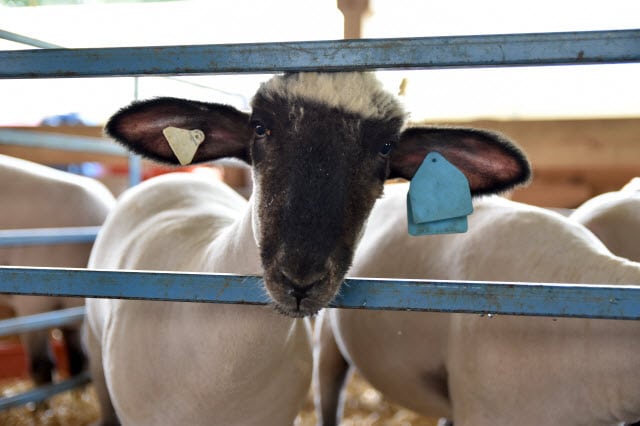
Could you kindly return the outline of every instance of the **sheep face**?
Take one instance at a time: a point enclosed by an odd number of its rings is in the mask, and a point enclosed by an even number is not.
[[[474,194],[489,193],[510,188],[528,179],[530,171],[524,155],[508,141],[496,134],[471,129],[426,127],[403,130],[406,116],[396,99],[384,90],[371,73],[298,73],[274,77],[260,87],[253,100],[251,115],[226,106],[171,98],[163,98],[134,103],[115,114],[106,126],[107,133],[138,153],[163,162],[176,163],[176,158],[163,135],[163,130],[170,126],[191,131],[196,128],[203,139],[191,162],[202,162],[224,157],[235,157],[252,164],[254,177],[253,212],[253,228],[264,271],[264,284],[278,311],[296,317],[313,314],[328,304],[337,292],[350,266],[359,236],[375,202],[382,192],[384,181],[390,177],[411,178],[429,152],[438,151],[467,175]]]
[[[381,193],[390,169],[390,148],[397,142],[405,117],[398,105],[388,110],[386,115],[372,115],[368,109],[350,110],[339,94],[332,93],[332,100],[323,102],[319,91],[342,90],[357,98],[358,93],[349,93],[349,82],[339,82],[340,74],[308,81],[297,75],[283,77],[276,89],[267,84],[254,98],[252,115],[250,120],[254,133],[250,148],[256,192],[255,200],[258,234],[265,286],[279,311],[292,316],[313,314],[328,304],[335,295],[351,263],[357,241],[370,210]]]

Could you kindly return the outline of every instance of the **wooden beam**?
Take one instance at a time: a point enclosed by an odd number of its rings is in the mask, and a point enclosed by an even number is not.
[[[563,168],[570,167],[586,169],[607,166],[626,167],[635,168],[640,174],[640,119],[623,119],[567,120],[533,120],[511,121],[483,120],[464,123],[466,125],[497,130],[514,139],[526,151],[534,166],[542,168]]]
[[[111,165],[126,165],[128,161],[126,157],[121,156],[97,153],[91,153],[67,151],[60,151],[52,149],[0,144],[0,154],[12,156],[46,165],[55,165],[86,162],[98,162]],[[101,126],[36,126],[34,127],[6,127],[6,129],[19,130],[34,132],[53,133],[67,135],[89,137],[103,137],[103,131]]]
[[[482,128],[500,131],[517,142],[527,154],[532,164],[534,174],[532,183],[528,186],[514,191],[510,197],[515,200],[545,207],[574,208],[593,196],[606,192],[618,190],[632,178],[640,175],[640,118],[627,118],[626,119],[522,120],[505,121],[495,120],[481,120],[466,122],[453,122],[448,124]]]
[[[338,0],[337,2],[339,10],[341,11],[344,17],[344,39],[355,39],[362,38],[362,23],[364,16],[369,10],[369,0]]]
[[[16,157],[42,164],[51,166],[71,164],[86,162],[97,162],[108,166],[112,171],[119,171],[122,175],[112,182],[113,176],[102,178],[115,193],[121,192],[127,185],[125,176],[129,165],[127,157],[107,154],[70,151],[63,151],[52,149],[0,144],[0,154]],[[54,133],[66,135],[92,137],[103,137],[103,130],[101,126],[40,126],[36,127],[7,127],[7,129],[24,130],[34,132],[41,132]],[[248,185],[247,174],[243,168],[231,165],[216,165],[220,171],[222,180],[236,189],[243,189]],[[175,170],[169,166],[164,166],[149,160],[143,160],[143,167],[145,171],[149,171],[152,175]]]

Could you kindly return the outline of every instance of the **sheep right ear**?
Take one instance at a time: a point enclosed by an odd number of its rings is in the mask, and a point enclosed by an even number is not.
[[[391,153],[391,178],[398,177],[411,180],[429,152],[438,152],[466,176],[473,196],[497,193],[508,190],[529,181],[531,174],[530,165],[524,153],[512,142],[502,135],[489,131],[469,128],[425,126],[408,128],[401,135],[400,140]]]
[[[178,164],[179,162],[163,131],[170,127],[192,131],[200,130],[198,138],[204,139],[189,162],[198,163],[226,157],[234,157],[249,163],[249,145],[252,135],[252,131],[249,126],[249,115],[226,105],[207,103],[182,99],[165,97],[135,102],[119,111],[111,117],[105,127],[106,133],[133,151],[151,159],[165,163]]]

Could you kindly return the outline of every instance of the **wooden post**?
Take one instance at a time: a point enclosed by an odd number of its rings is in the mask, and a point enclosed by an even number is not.
[[[368,12],[369,6],[369,0],[338,0],[337,2],[339,10],[343,13],[344,19],[344,39],[357,39],[362,37],[362,23],[365,13]]]

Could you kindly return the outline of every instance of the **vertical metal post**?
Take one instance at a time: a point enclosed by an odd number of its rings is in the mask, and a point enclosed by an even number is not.
[[[142,180],[142,161],[140,156],[135,154],[129,154],[128,165],[129,186],[131,187],[139,184]],[[134,99],[138,101],[139,95],[139,78],[134,76]]]
[[[140,156],[135,154],[130,154],[128,162],[129,176],[129,186],[134,186],[138,184],[142,181],[142,162]]]

